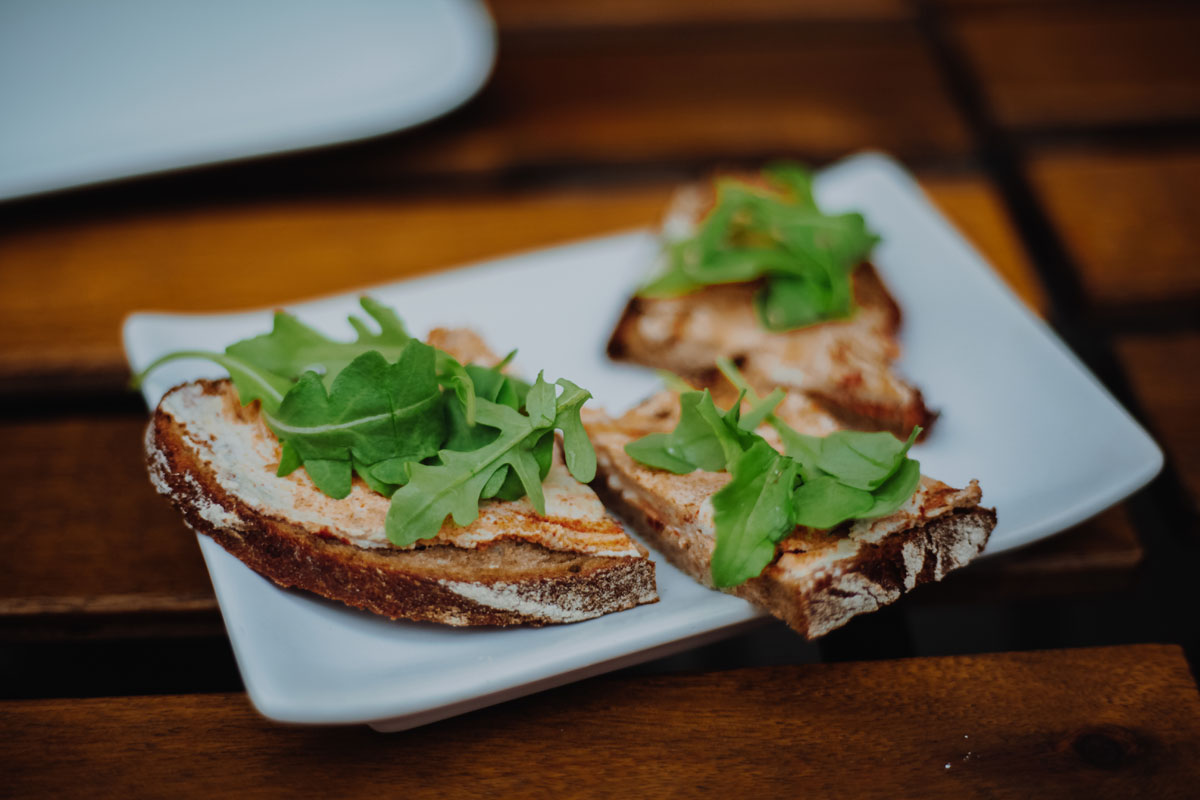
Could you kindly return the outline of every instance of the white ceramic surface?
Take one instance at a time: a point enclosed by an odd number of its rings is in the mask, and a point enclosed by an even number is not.
[[[495,57],[495,36],[490,17],[477,0],[207,0],[201,3],[184,0],[8,0],[0,5],[0,199],[151,172],[356,139],[409,127],[446,112],[469,98],[485,81]]]
[[[817,196],[828,209],[861,209],[884,240],[874,261],[905,312],[903,369],[942,414],[928,441],[914,450],[925,472],[956,486],[977,477],[1000,518],[987,553],[1011,549],[1064,529],[1115,503],[1149,481],[1162,467],[1162,451],[1043,323],[1032,315],[939,213],[903,169],[882,156],[868,154],[847,160],[819,174]],[[267,716],[282,721],[318,723],[369,722],[384,731],[406,728],[680,649],[732,632],[760,615],[745,601],[704,589],[657,557],[660,603],[574,625],[520,630],[458,630],[423,624],[390,622],[303,594],[276,589],[204,537],[199,537],[251,701]],[[653,235],[638,231],[502,259],[433,276],[369,289],[373,296],[396,306],[415,333],[440,325],[471,325],[499,351],[520,347],[516,369],[569,378],[592,390],[598,404],[620,412],[659,386],[652,371],[606,361],[604,342],[631,289],[641,280],[656,250]],[[135,314],[125,322],[126,353],[135,371],[170,349],[218,347],[269,328],[269,311],[214,315]],[[357,291],[288,307],[330,335],[350,336],[344,316],[356,309]],[[202,362],[179,362],[155,373],[143,388],[152,407],[168,386],[219,371]]]

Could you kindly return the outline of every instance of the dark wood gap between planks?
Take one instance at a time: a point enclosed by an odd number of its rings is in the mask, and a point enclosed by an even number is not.
[[[1095,309],[1088,304],[1079,271],[1024,170],[1022,141],[995,120],[971,63],[946,26],[944,15],[926,0],[921,0],[918,22],[955,106],[963,117],[977,149],[975,156],[996,186],[1047,293],[1050,309],[1049,322],[1067,344],[1129,411],[1149,429],[1153,429],[1112,346],[1110,331],[1101,325]],[[1161,626],[1164,617],[1170,620],[1195,672],[1200,664],[1200,625],[1191,612],[1195,602],[1186,588],[1193,584],[1192,566],[1200,555],[1196,516],[1182,480],[1168,457],[1162,473],[1128,501],[1134,523],[1146,549],[1146,560],[1131,599],[1142,608],[1152,629]]]
[[[98,372],[90,381],[75,381],[56,375],[34,375],[0,376],[0,414],[6,422],[34,421],[75,415],[114,416],[149,416],[142,394],[128,387],[130,377],[127,369]]]
[[[1007,130],[1010,137],[1018,142],[1023,149],[1069,147],[1082,150],[1087,149],[1152,148],[1156,150],[1195,147],[1200,141],[1200,115],[1170,120],[1116,122],[1073,126],[1010,126]]]
[[[608,43],[617,40],[635,45],[668,41],[681,42],[686,39],[726,42],[732,39],[751,39],[758,41],[766,37],[777,40],[799,41],[816,39],[861,38],[865,36],[887,37],[899,30],[911,30],[916,17],[914,13],[906,16],[836,16],[721,20],[698,18],[628,24],[616,22],[581,25],[523,25],[519,27],[501,27],[499,33],[499,47],[535,47],[576,48],[594,42]]]
[[[1,699],[68,698],[114,696],[239,692],[244,690],[229,641],[223,630],[212,630],[211,626],[198,636],[165,636],[161,630],[150,636],[140,633],[130,638],[90,640],[86,638],[61,641],[8,641],[0,650],[0,675],[5,676],[0,691]]]
[[[222,163],[121,180],[0,203],[0,234],[98,220],[115,220],[187,208],[200,212],[225,205],[232,200],[246,206],[309,200],[356,202],[365,199],[409,199],[419,197],[434,199],[526,193],[573,188],[635,187],[667,183],[683,183],[704,177],[716,168],[751,169],[775,159],[794,159],[821,168],[839,159],[815,152],[765,152],[747,157],[708,157],[624,162],[597,160],[527,164],[497,171],[434,173],[409,176],[380,175],[372,177],[356,171],[349,175],[337,175],[336,163],[347,155],[358,158],[354,151],[407,133],[396,133],[372,140],[259,158],[251,162]],[[903,158],[907,169],[943,175],[963,175],[978,171],[979,165],[968,157],[950,154],[926,154]]]

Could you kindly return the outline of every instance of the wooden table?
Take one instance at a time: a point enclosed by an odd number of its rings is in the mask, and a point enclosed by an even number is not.
[[[220,796],[296,797],[324,785],[339,796],[361,797],[403,791],[405,798],[524,795],[581,797],[715,795],[750,791],[765,796],[815,795],[865,797],[1027,797],[1034,786],[1039,797],[1184,797],[1200,775],[1200,696],[1176,647],[1146,646],[920,659],[869,663],[753,668],[706,674],[595,679],[418,729],[384,736],[362,728],[322,729],[276,726],[259,718],[239,694],[0,702],[0,757],[5,758],[8,796]]]
[[[18,796],[82,792],[79,776],[92,776],[96,794],[294,792],[333,778],[360,794],[402,781],[411,794],[449,794],[468,783],[501,792],[523,787],[586,795],[761,786],[888,796],[1025,796],[1029,794],[1166,797],[1196,778],[1196,691],[1183,658],[1200,654],[1200,627],[1188,589],[1199,553],[1200,241],[1200,62],[1186,56],[1200,31],[1200,13],[1182,3],[863,0],[681,2],[495,0],[501,54],[489,86],[462,109],[421,129],[327,150],[222,166],[0,205],[0,397],[5,407],[0,472],[9,514],[0,532],[0,662],[5,668],[0,784]],[[146,482],[138,438],[146,412],[127,387],[118,324],[133,309],[212,311],[280,303],[656,222],[672,186],[722,165],[751,166],[781,155],[820,164],[865,147],[886,150],[911,166],[924,188],[1030,306],[1049,320],[1169,452],[1166,474],[1130,501],[1075,529],[1016,553],[986,560],[810,647],[774,627],[674,659],[394,737],[273,727],[247,709],[196,543]],[[946,658],[939,655],[1139,643],[1182,644]],[[914,657],[918,659],[797,666],[803,662]],[[584,775],[584,763],[599,751],[609,768]],[[473,768],[445,769],[447,752]],[[951,741],[960,729],[986,744]]]

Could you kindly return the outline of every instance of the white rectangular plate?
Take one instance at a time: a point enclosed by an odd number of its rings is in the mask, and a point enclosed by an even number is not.
[[[883,239],[874,260],[905,313],[903,368],[942,414],[928,441],[914,450],[926,473],[956,486],[977,477],[1000,518],[987,553],[1004,551],[1055,533],[1104,509],[1147,483],[1163,465],[1159,448],[1045,325],[1032,315],[939,213],[900,166],[879,155],[861,155],[823,171],[816,182],[819,199],[829,210],[859,209]],[[278,721],[306,723],[369,723],[382,730],[400,730],[689,647],[739,629],[761,616],[748,602],[705,589],[661,559],[656,559],[660,603],[581,623],[537,629],[462,629],[386,620],[302,593],[278,589],[201,535],[200,542],[250,698],[263,714]],[[657,248],[651,233],[634,232],[531,253],[368,290],[373,296],[396,307],[415,333],[441,326],[471,325],[500,352],[518,346],[517,371],[569,378],[592,391],[599,405],[619,412],[659,387],[652,371],[609,362],[604,355],[605,340],[630,292],[644,276]],[[214,315],[134,314],[124,324],[126,353],[135,372],[165,351],[216,348],[269,329],[270,311]],[[307,322],[332,335],[350,337],[346,316],[356,311],[358,291],[288,307]],[[143,391],[151,407],[175,383],[216,373],[204,362],[178,362],[152,374]]]

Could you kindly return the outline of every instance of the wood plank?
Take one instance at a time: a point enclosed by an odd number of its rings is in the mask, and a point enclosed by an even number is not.
[[[119,344],[119,321],[130,311],[144,309],[212,311],[269,305],[404,278],[456,264],[641,225],[657,218],[670,192],[666,185],[610,192],[576,190],[456,199],[344,200],[233,204],[59,224],[11,234],[0,241],[0,303],[6,315],[0,323],[0,375],[72,373],[99,365],[118,377],[124,372]]]
[[[1200,305],[1200,232],[1194,222],[1200,215],[1200,150],[1190,148],[1159,151],[1083,151],[1041,150],[1029,157],[1029,173],[1046,207],[1071,252],[1091,300],[1106,312],[1157,303]]]
[[[540,174],[578,167],[707,163],[795,154],[821,161],[863,148],[878,148],[913,157],[964,155],[969,145],[963,124],[943,89],[934,64],[914,23],[857,25],[800,23],[752,27],[716,25],[680,32],[669,28],[581,29],[501,34],[499,59],[491,81],[471,104],[450,118],[410,134],[385,139],[348,153],[348,168],[365,177],[371,173],[403,180],[432,176]]]
[[[73,381],[119,389],[127,378],[119,343],[120,320],[132,310],[210,311],[252,308],[404,278],[453,265],[627,228],[656,224],[673,186],[657,184],[480,195],[460,198],[378,199],[231,204],[52,224],[0,236],[0,378],[0,383],[69,388]],[[977,175],[931,175],[925,185],[934,199],[966,233],[1028,302],[1043,310],[1045,299],[993,190]]]
[[[1190,492],[1196,509],[1200,511],[1200,429],[1196,417],[1200,404],[1200,333],[1192,332],[1157,335],[1133,335],[1117,338],[1115,348],[1128,376],[1138,400],[1148,416],[1150,425]]]
[[[1189,797],[1200,777],[1200,697],[1178,646],[1138,646],[750,669],[703,674],[595,679],[404,733],[380,735],[363,728],[326,729],[276,726],[257,717],[239,694],[0,702],[0,764],[9,797],[214,795],[286,797],[316,793],[361,797],[386,795],[401,787],[406,798],[502,795],[633,797],[731,793],[844,795],[854,797]]]
[[[215,610],[215,598],[194,537],[167,503],[157,496],[148,480],[141,452],[144,417],[79,417],[0,422],[0,435],[8,444],[0,455],[0,481],[6,488],[6,524],[0,527],[0,546],[19,557],[4,558],[0,571],[0,619],[21,616],[166,612],[181,614]]]
[[[987,10],[952,17],[952,29],[972,63],[995,115],[1004,124],[1021,128],[1189,121],[1200,118],[1200,60],[1194,57],[1194,44],[1200,33],[1200,9],[1193,4],[1165,3],[1091,3],[1085,8],[1059,5]]]

